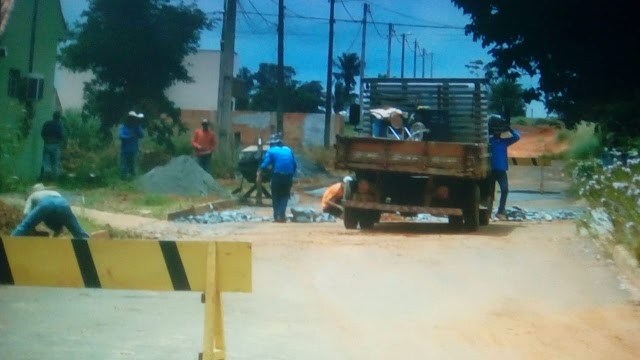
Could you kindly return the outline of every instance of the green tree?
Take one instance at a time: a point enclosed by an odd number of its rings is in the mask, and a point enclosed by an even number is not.
[[[503,78],[495,82],[492,82],[490,86],[489,107],[490,111],[501,114],[509,125],[511,122],[511,118],[515,116],[526,116],[526,109],[523,97],[523,90],[521,85],[512,80]]]
[[[482,43],[493,57],[492,65],[497,69],[498,75],[513,79],[518,78],[520,73],[540,77],[539,85],[524,90],[525,99],[542,99],[549,110],[557,112],[569,126],[586,117],[602,121],[603,127],[613,131],[640,136],[640,114],[636,105],[640,100],[640,74],[637,70],[640,59],[637,49],[637,28],[633,14],[637,14],[637,4],[633,2],[587,2],[576,0],[527,0],[513,1],[491,0],[482,1],[468,0],[451,0],[469,16],[472,22],[466,26],[466,32]]]
[[[250,106],[250,102],[251,94],[254,88],[254,82],[253,73],[246,67],[241,67],[236,75],[237,83],[241,88],[234,92],[236,95],[236,102],[235,106],[237,110],[249,110]]]
[[[295,69],[289,66],[284,66],[284,89],[285,93],[284,112],[304,112],[309,113],[318,112],[318,108],[323,102],[323,90],[321,83],[316,81],[301,83],[293,79],[296,74]],[[277,93],[278,89],[277,80],[277,64],[261,63],[257,72],[252,76],[255,83],[255,91],[251,94],[250,109],[257,111],[276,111],[277,103]]]
[[[201,30],[212,29],[213,24],[195,4],[187,5],[183,3],[172,5],[169,0],[90,0],[88,9],[83,12],[71,35],[69,44],[62,48],[61,61],[64,66],[74,71],[92,71],[96,79],[85,85],[85,114],[101,118],[101,130],[106,135],[130,109],[145,113],[145,126],[147,131],[160,144],[173,148],[171,139],[175,130],[181,131],[185,129],[180,119],[180,111],[164,94],[165,90],[175,83],[192,81],[183,63],[184,57],[197,51]]]
[[[360,69],[361,65],[359,57],[356,53],[342,53],[333,63],[334,68],[338,71],[334,71],[333,75],[336,80],[335,91],[335,96],[334,111],[337,112],[343,110],[352,103],[355,99],[356,94],[354,93],[356,82],[356,77],[360,76]]]

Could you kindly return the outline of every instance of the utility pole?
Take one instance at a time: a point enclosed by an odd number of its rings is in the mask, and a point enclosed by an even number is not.
[[[235,52],[235,39],[237,0],[226,0],[222,32],[221,51],[219,87],[218,102],[218,118],[220,141],[226,148],[230,143],[232,136],[230,136],[231,130],[232,94],[233,76]]]
[[[387,77],[391,79],[391,54],[392,38],[394,30],[393,28],[393,24],[389,23],[388,26],[388,40],[387,61]]]
[[[329,0],[330,2],[329,38],[328,58],[327,73],[326,98],[325,109],[325,118],[324,141],[325,148],[330,148],[331,123],[332,105],[332,80],[333,58],[334,25],[334,18],[335,0]]]
[[[279,0],[278,25],[278,55],[277,80],[278,84],[277,105],[277,112],[276,133],[281,133],[284,137],[284,131],[283,127],[284,119],[283,109],[284,107],[284,0]]]
[[[425,63],[426,51],[423,47],[422,52],[422,78],[425,78]]]
[[[414,46],[414,63],[413,74],[413,78],[416,78],[417,60],[418,47],[418,43],[417,39],[415,39]]]
[[[405,47],[406,37],[406,33],[403,33],[402,36],[402,44],[401,69],[401,78],[404,78],[404,74],[405,58]]]
[[[359,119],[362,119],[363,115],[363,92],[364,88],[363,79],[365,78],[366,60],[366,33],[367,24],[368,4],[364,2],[363,13],[363,28],[362,43],[360,65],[360,70],[359,93]]]

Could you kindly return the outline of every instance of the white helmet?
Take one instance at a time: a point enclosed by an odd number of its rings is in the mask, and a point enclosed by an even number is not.
[[[350,176],[345,176],[343,179],[343,181],[345,184],[351,181],[353,181],[353,178]]]

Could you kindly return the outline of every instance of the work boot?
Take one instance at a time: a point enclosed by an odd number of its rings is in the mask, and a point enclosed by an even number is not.
[[[500,213],[496,214],[497,219],[501,221],[506,221],[507,219],[506,215],[503,213]]]

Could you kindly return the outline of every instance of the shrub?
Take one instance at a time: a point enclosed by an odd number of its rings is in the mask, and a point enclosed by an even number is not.
[[[573,179],[578,186],[580,195],[589,203],[590,207],[604,209],[610,218],[613,225],[615,239],[626,246],[640,259],[640,159],[636,151],[628,154],[628,159],[625,163],[615,160],[611,166],[603,166],[601,162],[596,160],[581,162],[575,165],[573,171]]]
[[[570,144],[569,148],[566,152],[565,157],[569,159],[578,160],[582,160],[591,159],[599,157],[603,149],[599,135],[596,131],[596,126],[594,123],[582,122],[577,125],[576,130],[561,130],[558,135],[558,140],[562,137],[567,137]]]

